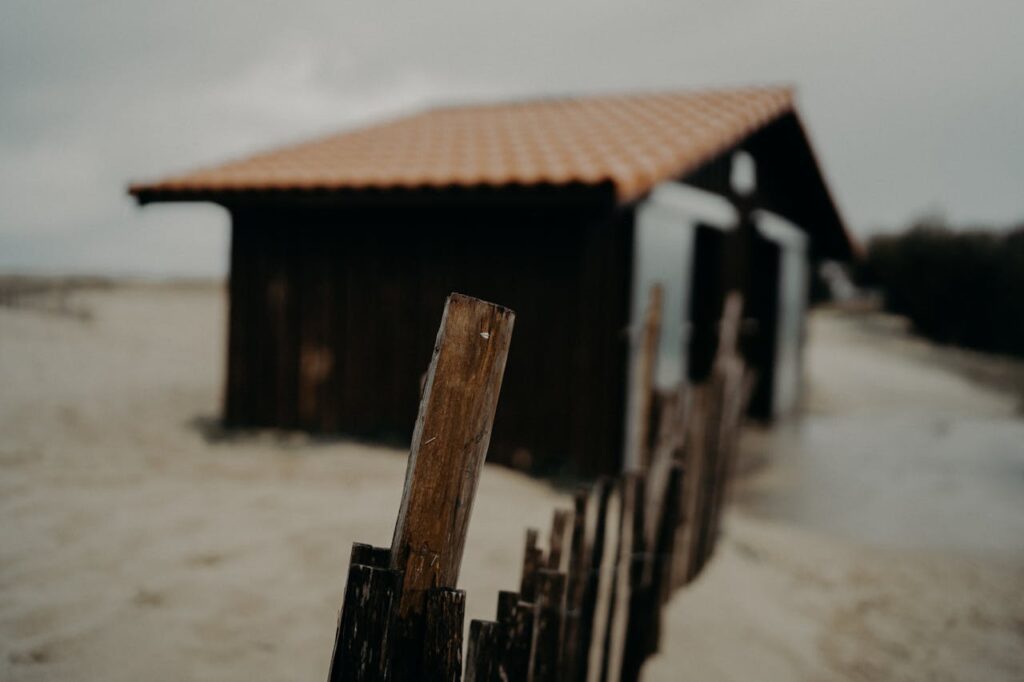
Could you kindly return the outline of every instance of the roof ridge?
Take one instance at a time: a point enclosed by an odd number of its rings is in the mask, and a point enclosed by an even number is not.
[[[782,82],[725,86],[695,86],[675,88],[641,88],[625,90],[599,90],[575,92],[541,93],[521,97],[509,96],[501,96],[490,98],[455,100],[433,103],[411,111],[398,117],[413,116],[432,111],[484,108],[495,108],[509,106],[530,106],[540,104],[575,102],[587,103],[597,100],[642,98],[656,96],[685,96],[719,94],[741,94],[762,92],[783,93],[791,98],[795,98],[796,84]]]

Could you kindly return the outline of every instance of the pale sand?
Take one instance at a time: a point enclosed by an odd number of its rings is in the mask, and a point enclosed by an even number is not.
[[[389,543],[404,475],[405,452],[356,444],[259,435],[212,443],[202,433],[217,411],[223,364],[223,296],[218,289],[135,286],[75,294],[74,307],[91,315],[63,315],[29,309],[0,311],[0,680],[324,680],[351,542]],[[1024,679],[1024,571],[1017,557],[858,548],[854,542],[733,511],[721,549],[703,578],[672,601],[662,655],[649,666],[648,680]],[[552,509],[569,498],[547,485],[497,467],[486,467],[471,525],[461,585],[469,592],[469,617],[492,617],[497,590],[515,587],[523,532],[528,525],[546,527]]]

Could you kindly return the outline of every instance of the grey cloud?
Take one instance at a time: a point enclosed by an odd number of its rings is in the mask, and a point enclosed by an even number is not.
[[[0,268],[223,272],[226,233],[223,214],[179,207],[134,208],[123,192],[126,181],[192,167],[438,102],[611,90],[790,81],[799,87],[802,110],[843,210],[856,232],[898,224],[924,210],[944,209],[953,219],[1005,222],[1024,216],[1024,196],[1019,191],[1024,163],[1019,121],[1024,120],[1024,60],[1017,36],[1024,5],[995,0],[981,9],[967,3],[873,2],[567,3],[343,3],[325,0],[297,2],[51,2],[7,2],[0,38]]]

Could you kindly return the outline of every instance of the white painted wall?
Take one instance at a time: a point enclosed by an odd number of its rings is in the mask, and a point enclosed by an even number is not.
[[[772,392],[772,418],[783,417],[793,412],[798,404],[801,392],[803,367],[802,358],[805,319],[809,293],[808,237],[805,232],[780,216],[767,211],[755,210],[752,216],[756,228],[761,235],[777,244],[780,248],[777,328],[774,384]]]
[[[631,388],[638,379],[636,369],[642,324],[651,285],[660,283],[664,292],[661,336],[659,345],[655,383],[658,388],[671,389],[685,376],[689,329],[686,322],[689,318],[693,272],[695,235],[698,224],[726,230],[733,229],[739,220],[733,205],[723,197],[678,183],[664,183],[654,189],[638,210],[637,214],[631,306],[629,382]],[[631,442],[638,424],[636,391],[631,389],[627,398],[626,425],[626,443]],[[624,469],[632,468],[637,463],[624,460]]]

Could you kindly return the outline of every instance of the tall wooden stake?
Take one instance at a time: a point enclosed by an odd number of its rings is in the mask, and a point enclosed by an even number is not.
[[[514,321],[514,313],[503,307],[459,294],[451,294],[447,300],[427,376],[415,426],[402,499],[391,546],[391,568],[404,573],[398,616],[399,637],[411,645],[421,637],[425,596],[431,588],[452,588],[456,586],[476,489],[488,447]],[[396,679],[415,679],[416,662],[406,661],[395,669]]]

